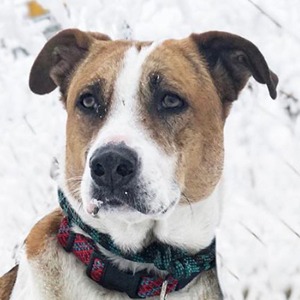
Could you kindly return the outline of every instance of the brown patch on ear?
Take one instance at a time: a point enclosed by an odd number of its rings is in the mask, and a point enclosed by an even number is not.
[[[51,213],[46,216],[41,220],[33,227],[26,240],[26,249],[27,259],[31,259],[35,257],[46,249],[47,245],[48,238],[56,234],[59,228],[60,223],[63,216],[61,210],[57,209]]]
[[[9,300],[15,283],[17,277],[18,267],[19,266],[16,266],[13,268],[8,272],[0,278],[0,299],[3,300]]]
[[[214,31],[201,34],[192,34],[191,37],[196,43],[201,54],[203,55],[207,62],[209,70],[223,102],[229,101],[231,102],[237,99],[239,93],[244,87],[251,75],[260,83],[267,85],[271,98],[275,99],[277,95],[276,88],[278,81],[278,77],[269,68],[262,54],[254,44],[247,40],[239,36],[224,32]]]
[[[94,40],[101,40],[105,41],[110,39],[108,36],[98,33],[83,32],[77,29],[68,29],[62,31],[49,40],[42,49],[35,61],[30,72],[29,85],[32,91],[37,94],[46,94],[52,92],[59,85],[63,94],[66,89],[67,83],[67,79],[78,64],[88,53],[89,48]]]

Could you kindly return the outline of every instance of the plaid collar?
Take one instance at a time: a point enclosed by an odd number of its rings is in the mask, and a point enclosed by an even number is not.
[[[99,232],[83,222],[67,200],[61,191],[59,191],[59,202],[64,212],[65,216],[62,220],[57,236],[59,242],[66,251],[72,253],[82,262],[87,266],[86,272],[89,277],[100,285],[108,289],[126,293],[131,298],[144,298],[161,295],[161,293],[167,294],[181,289],[189,283],[202,272],[209,270],[215,267],[215,239],[208,248],[205,248],[195,255],[191,256],[184,250],[160,243],[154,242],[138,253],[123,253],[112,241],[108,235]],[[96,244],[97,242],[106,249],[115,254],[129,260],[142,263],[153,263],[158,269],[167,271],[168,275],[164,278],[155,275],[155,274],[143,271],[134,273],[121,271],[112,264],[99,250]],[[71,226],[75,224],[80,227],[89,237],[73,232]]]

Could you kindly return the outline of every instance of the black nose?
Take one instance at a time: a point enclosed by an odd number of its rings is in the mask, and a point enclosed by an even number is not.
[[[95,152],[90,159],[89,165],[90,163],[91,176],[95,183],[99,186],[104,186],[114,190],[115,188],[119,188],[127,184],[136,176],[137,172],[138,164],[138,160],[137,153],[123,144],[117,145],[113,144],[111,145],[107,145],[95,151]]]

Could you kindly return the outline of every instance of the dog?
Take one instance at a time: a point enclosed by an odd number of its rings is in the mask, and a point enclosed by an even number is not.
[[[215,265],[215,230],[220,218],[220,197],[219,188],[223,166],[223,129],[232,104],[251,76],[261,84],[266,84],[271,98],[275,99],[278,78],[269,68],[263,56],[256,46],[242,37],[225,32],[213,31],[191,35],[186,39],[151,42],[111,40],[107,35],[75,29],[68,29],[60,32],[48,41],[37,57],[31,69],[29,85],[33,92],[41,95],[49,93],[59,86],[62,102],[68,114],[66,129],[66,144],[59,185],[60,208],[46,216],[33,227],[25,242],[24,253],[19,265],[0,279],[1,299],[119,299],[140,298],[163,299],[223,299]]]

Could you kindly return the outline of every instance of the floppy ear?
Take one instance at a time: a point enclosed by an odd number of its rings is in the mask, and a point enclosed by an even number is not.
[[[254,44],[247,40],[239,36],[224,32],[214,31],[201,34],[192,34],[191,37],[196,43],[200,52],[204,57],[207,62],[208,67],[220,96],[224,102],[229,101],[231,102],[237,99],[238,94],[245,85],[251,75],[260,83],[267,85],[271,98],[275,99],[277,95],[276,88],[278,81],[278,77],[269,68],[262,54]]]
[[[29,85],[31,90],[35,93],[40,95],[50,93],[58,86],[59,86],[62,92],[66,89],[68,78],[76,66],[88,53],[89,48],[95,39],[100,40],[111,40],[108,36],[99,33],[83,32],[77,29],[68,29],[60,32],[49,40],[42,49],[35,61],[30,72]]]

